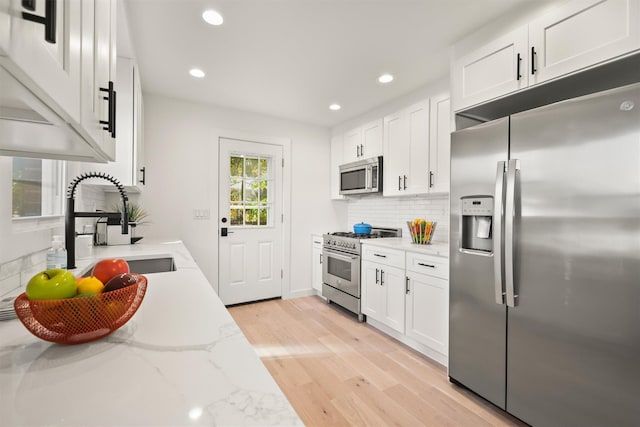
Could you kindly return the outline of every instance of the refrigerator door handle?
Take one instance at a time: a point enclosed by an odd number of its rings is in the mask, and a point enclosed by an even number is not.
[[[514,279],[514,228],[515,206],[515,197],[516,175],[520,168],[520,163],[518,159],[511,159],[508,164],[507,173],[507,178],[505,204],[505,268],[506,302],[508,307],[516,307],[518,295],[515,294]]]
[[[504,305],[504,294],[503,271],[502,230],[503,207],[504,193],[504,187],[505,161],[498,161],[497,165],[494,200],[493,227],[493,250],[494,270],[495,298],[496,304]]]

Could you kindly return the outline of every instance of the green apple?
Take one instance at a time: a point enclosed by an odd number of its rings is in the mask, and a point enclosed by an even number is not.
[[[61,269],[50,269],[39,273],[32,277],[29,281],[26,288],[26,295],[31,300],[38,300],[61,299],[70,298],[75,296],[77,291],[77,283],[74,275],[67,270]]]

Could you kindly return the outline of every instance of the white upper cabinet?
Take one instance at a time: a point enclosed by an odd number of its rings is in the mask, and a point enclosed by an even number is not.
[[[366,124],[362,128],[362,136],[363,140],[360,155],[361,158],[368,158],[380,156],[383,152],[383,123],[382,119],[377,119]]]
[[[363,128],[359,127],[344,133],[343,138],[343,152],[342,159],[343,163],[348,163],[356,161],[360,158],[360,150],[363,145],[362,134],[362,129]]]
[[[115,122],[113,105],[116,101],[113,93],[116,76],[116,63],[115,59],[116,41],[116,0],[84,0],[82,10],[82,50],[81,125],[113,160],[115,157]]]
[[[409,150],[409,143],[407,121],[406,115],[404,111],[400,111],[389,115],[384,118],[384,145],[383,168],[383,189],[384,195],[399,195],[403,190],[402,174],[405,168],[404,162],[408,160]]]
[[[142,191],[146,182],[146,170],[143,162],[144,140],[142,132],[143,124],[142,95],[137,67],[132,59],[121,57],[117,57],[117,77],[115,86],[117,95],[116,128],[116,146],[115,161],[102,165],[86,165],[86,171],[92,171],[105,172],[117,179],[131,192],[138,192]],[[105,189],[110,191],[112,185],[107,185]],[[95,184],[106,184],[101,181],[96,181]]]
[[[452,82],[454,111],[458,111],[502,96],[615,58],[640,48],[640,0],[574,0],[554,8],[542,15],[530,18],[529,23],[495,39],[455,60],[452,69]]]
[[[3,89],[0,93],[0,101],[5,119],[0,126],[3,137],[0,141],[0,154],[7,155],[59,159],[87,162],[101,162],[113,160],[115,152],[115,141],[103,127],[112,128],[109,113],[114,104],[108,84],[115,79],[115,31],[116,25],[115,0],[0,0],[0,84]]]
[[[383,126],[382,119],[378,119],[344,133],[343,163],[348,163],[364,159],[382,155],[382,142]]]
[[[429,163],[429,192],[449,192],[450,188],[450,152],[451,140],[450,136],[451,130],[451,113],[450,98],[448,94],[441,95],[431,98],[430,113],[431,117],[430,122]]]
[[[452,85],[455,102],[455,111],[487,100],[492,99],[528,86],[528,28],[524,26],[502,36],[458,59],[453,66],[452,76],[453,80]]]
[[[388,196],[423,194],[429,192],[429,121],[430,117],[429,110],[429,100],[425,100],[384,118],[384,163],[383,170],[384,180],[383,195]]]
[[[22,81],[30,81],[29,89],[48,104],[56,104],[61,108],[58,112],[63,118],[80,122],[81,24],[81,0],[52,1],[38,0],[27,2],[20,0],[0,0],[0,20],[3,24],[0,33],[0,50],[5,58],[0,59],[0,63]]]
[[[640,48],[640,2],[636,0],[581,0],[571,2],[557,11],[550,12],[531,22],[529,26],[529,43],[534,54],[531,69],[530,84],[542,82],[589,66]]]

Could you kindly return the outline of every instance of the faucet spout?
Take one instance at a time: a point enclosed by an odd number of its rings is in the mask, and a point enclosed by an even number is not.
[[[65,242],[67,253],[67,268],[72,269],[76,268],[75,261],[75,240],[76,236],[75,225],[75,219],[78,217],[97,217],[104,216],[104,213],[94,212],[75,212],[75,194],[78,184],[85,179],[94,178],[99,178],[104,179],[114,184],[118,190],[120,194],[122,202],[122,212],[120,213],[122,229],[122,234],[128,234],[129,230],[129,225],[127,211],[127,205],[128,197],[125,189],[117,179],[105,173],[95,172],[91,172],[82,174],[71,181],[67,190],[67,207],[65,219]]]

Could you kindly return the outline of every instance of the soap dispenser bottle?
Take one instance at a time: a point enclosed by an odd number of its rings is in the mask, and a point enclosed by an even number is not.
[[[51,245],[51,248],[47,251],[46,266],[47,269],[67,269],[67,252],[64,246],[64,242],[62,240],[62,236],[58,235],[54,235]]]

